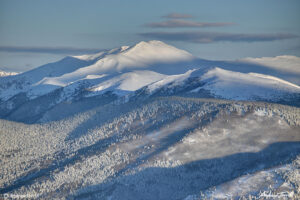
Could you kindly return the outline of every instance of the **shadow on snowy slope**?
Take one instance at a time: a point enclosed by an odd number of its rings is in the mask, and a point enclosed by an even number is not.
[[[4,188],[0,188],[0,194],[1,194],[13,191],[23,186],[28,186],[32,184],[36,181],[40,179],[45,179],[50,178],[51,174],[56,171],[63,171],[67,166],[80,162],[86,158],[95,155],[103,153],[108,147],[117,142],[127,135],[122,135],[114,134],[106,138],[102,139],[91,145],[80,149],[74,152],[74,156],[69,157],[61,152],[57,157],[50,165],[44,168],[33,171],[21,177],[14,181],[14,183]],[[143,158],[150,158],[160,153],[181,140],[183,137],[191,131],[191,129],[185,129],[183,130],[176,131],[167,137],[160,140],[160,148]],[[67,140],[73,140],[81,136],[80,132],[86,130],[82,127],[95,127],[99,124],[99,120],[103,115],[93,115],[96,117],[93,117],[82,124],[71,133]],[[139,165],[142,160],[139,160],[132,164],[127,166],[123,169],[118,172],[120,174],[127,169]],[[122,112],[126,112],[129,108],[123,107]],[[157,125],[155,128],[150,127],[146,130],[150,131],[158,127]],[[104,118],[107,116],[104,114]],[[173,119],[169,121],[176,120]]]
[[[207,159],[197,161],[171,168],[165,168],[153,167],[144,169],[133,174],[120,176],[120,178],[115,178],[103,184],[95,185],[78,190],[76,194],[68,197],[70,199],[103,199],[106,197],[111,197],[111,199],[182,199],[192,194],[198,194],[202,190],[218,185],[243,175],[264,169],[271,168],[283,164],[289,163],[290,160],[295,158],[300,152],[300,142],[278,142],[270,145],[261,151],[253,153],[239,153],[219,158]]]

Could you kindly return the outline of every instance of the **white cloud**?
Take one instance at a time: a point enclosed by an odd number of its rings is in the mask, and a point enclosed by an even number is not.
[[[263,65],[266,67],[278,70],[284,72],[289,73],[293,73],[296,75],[300,75],[300,57],[287,55],[281,55],[283,56],[269,57],[255,58],[247,57],[249,58],[240,59],[239,61],[257,64]]]

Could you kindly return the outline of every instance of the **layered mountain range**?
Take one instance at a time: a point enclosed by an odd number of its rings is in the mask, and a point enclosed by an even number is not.
[[[282,198],[300,199],[300,71],[299,58],[294,56],[281,56],[270,58],[249,58],[233,61],[212,61],[202,59],[160,41],[149,41],[88,55],[70,56],[23,73],[0,77],[0,198],[57,199],[182,199],[217,199],[266,198],[270,195]]]
[[[289,69],[284,72],[276,67],[267,67],[263,64],[259,65],[257,61],[249,62],[249,60],[232,62],[210,61],[200,59],[183,50],[178,49],[159,41],[150,41],[148,42],[141,42],[131,47],[126,46],[89,55],[67,57],[57,62],[48,64],[18,75],[5,77],[0,79],[0,101],[1,117],[24,122],[30,118],[32,122],[63,102],[77,101],[94,97],[106,99],[110,96],[113,100],[120,99],[131,99],[162,95],[179,95],[239,100],[249,100],[273,102],[299,106],[300,94],[299,79],[295,78],[300,75]],[[42,105],[40,109],[34,109],[30,106],[37,103]],[[22,120],[21,113],[27,110],[32,110],[26,114]]]

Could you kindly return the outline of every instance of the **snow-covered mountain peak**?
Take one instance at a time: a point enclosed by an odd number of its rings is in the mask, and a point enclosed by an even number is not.
[[[71,57],[75,58],[85,61],[89,61],[93,62],[93,61],[95,62],[100,59],[108,55],[113,54],[117,54],[124,51],[130,47],[128,46],[120,46],[122,47],[112,49],[110,50],[106,50],[98,52],[99,53],[89,54],[73,56]]]
[[[0,77],[11,76],[19,74],[15,72],[9,72],[1,71],[0,69]]]
[[[71,56],[78,59],[87,61],[98,60],[107,56],[110,57],[110,56],[117,57],[121,56],[128,57],[131,59],[142,59],[150,61],[173,61],[171,62],[177,61],[193,59],[195,58],[193,55],[183,50],[179,49],[160,41],[154,40],[148,42],[142,41],[132,46],[123,46],[109,50],[103,51],[94,54],[90,54],[75,56]]]
[[[176,48],[163,42],[155,40],[151,40],[153,41],[146,42],[144,41],[140,42],[133,46],[123,53],[124,56],[138,58],[148,60],[152,59],[153,62],[153,60],[160,61],[164,61],[168,62],[172,61],[172,62],[176,61],[187,60],[193,59],[195,57],[193,55],[183,50],[179,49]]]
[[[160,73],[160,69],[166,69],[166,67],[161,67],[164,65],[168,65],[169,69],[171,67],[174,74],[178,71],[175,68],[177,63],[184,62],[191,62],[195,57],[189,53],[183,50],[178,49],[174,47],[159,41],[151,41],[147,42],[141,42],[131,47],[125,46],[106,52],[97,54],[81,56],[82,57],[75,57],[77,58],[85,60],[97,59],[93,64],[80,68],[70,73],[67,73],[62,76],[58,77],[52,77],[59,80],[54,81],[66,84],[85,77],[88,75],[97,75],[105,73],[109,73],[124,72],[132,70],[142,69],[153,70],[154,67],[156,72]]]
[[[89,54],[76,56],[72,56],[72,57],[82,60],[89,61],[94,60],[104,55],[107,51],[103,51],[99,52],[95,54]]]
[[[123,51],[127,50],[130,46],[121,46],[121,51]]]
[[[134,48],[153,48],[154,46],[154,49],[156,45],[157,46],[164,47],[162,46],[168,47],[172,47],[172,46],[165,43],[161,41],[155,40],[152,40],[148,41],[141,41],[131,47]]]

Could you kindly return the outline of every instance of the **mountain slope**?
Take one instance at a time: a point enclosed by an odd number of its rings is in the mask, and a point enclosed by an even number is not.
[[[125,101],[135,101],[139,99],[145,100],[153,96],[181,96],[200,97],[219,98],[235,100],[245,100],[274,102],[297,106],[299,106],[300,94],[300,90],[299,86],[277,78],[253,73],[248,74],[223,70],[219,68],[209,68],[205,70],[190,70],[183,74],[173,75],[165,75],[150,71],[142,70],[125,73],[118,75],[107,75],[93,79],[79,81],[62,88],[59,88],[51,92],[26,102],[19,106],[17,106],[11,111],[7,111],[6,119],[26,122],[45,121],[58,119],[62,119],[55,114],[56,117],[49,113],[58,112],[63,116],[71,115],[77,112],[82,112],[86,109],[90,109],[94,106],[104,105],[111,102],[121,103]],[[32,95],[39,92],[45,92],[46,90],[40,86],[34,88],[35,90],[30,91]],[[2,102],[2,106],[11,107],[10,101],[6,104]],[[63,110],[72,110],[72,112],[68,111],[60,111],[60,107],[69,107]],[[81,107],[77,108],[78,104]],[[3,115],[5,110],[3,109]]]
[[[214,68],[216,69],[211,70],[204,74],[201,78],[203,82],[205,82],[204,86],[196,89],[195,92],[199,89],[204,89],[208,90],[213,94],[220,97],[228,99],[243,100],[253,100],[257,99],[266,100],[271,100],[275,101],[279,98],[287,98],[286,94],[287,95],[300,95],[300,88],[299,86],[277,78],[275,77],[254,73],[245,74],[243,73],[229,71],[218,68]]]
[[[166,75],[160,74],[152,71],[141,70],[125,73],[119,76],[116,76],[108,80],[94,86],[88,89],[88,90],[92,92],[89,96],[93,96],[105,93],[105,92],[110,91],[114,93],[122,96],[135,91],[141,88],[142,87],[162,79],[166,77]]]
[[[183,199],[190,195],[197,195],[201,192],[247,174],[251,175],[263,170],[288,164],[300,154],[299,135],[299,108],[273,104],[246,102],[237,102],[212,99],[194,99],[170,97],[164,98],[155,98],[144,101],[129,102],[123,105],[114,105],[100,106],[79,115],[75,115],[70,118],[50,123],[29,125],[0,120],[1,171],[0,194],[7,193],[17,195],[34,195],[39,198],[103,199],[107,198],[118,199],[159,199],[174,198]],[[263,185],[255,190],[245,191],[243,195],[256,194],[265,189]],[[285,179],[279,184],[283,186],[289,181]],[[279,183],[274,182],[272,186],[277,188]],[[289,191],[297,189],[292,186]]]
[[[34,84],[46,77],[59,76],[63,74],[75,70],[91,63],[70,57],[67,57],[55,63],[50,63],[29,71],[13,76],[5,77],[0,79],[0,100],[4,101],[20,93],[28,92]]]
[[[183,74],[170,76],[149,85],[136,92],[141,96],[146,95],[150,96],[165,95],[175,95],[182,94],[180,95],[202,94],[209,94],[210,97],[238,100],[255,100],[277,102],[284,100],[289,101],[295,105],[299,105],[297,103],[300,98],[300,88],[299,86],[277,78],[275,77],[254,73],[243,73],[230,71],[219,68],[210,68],[205,70],[191,70]]]

